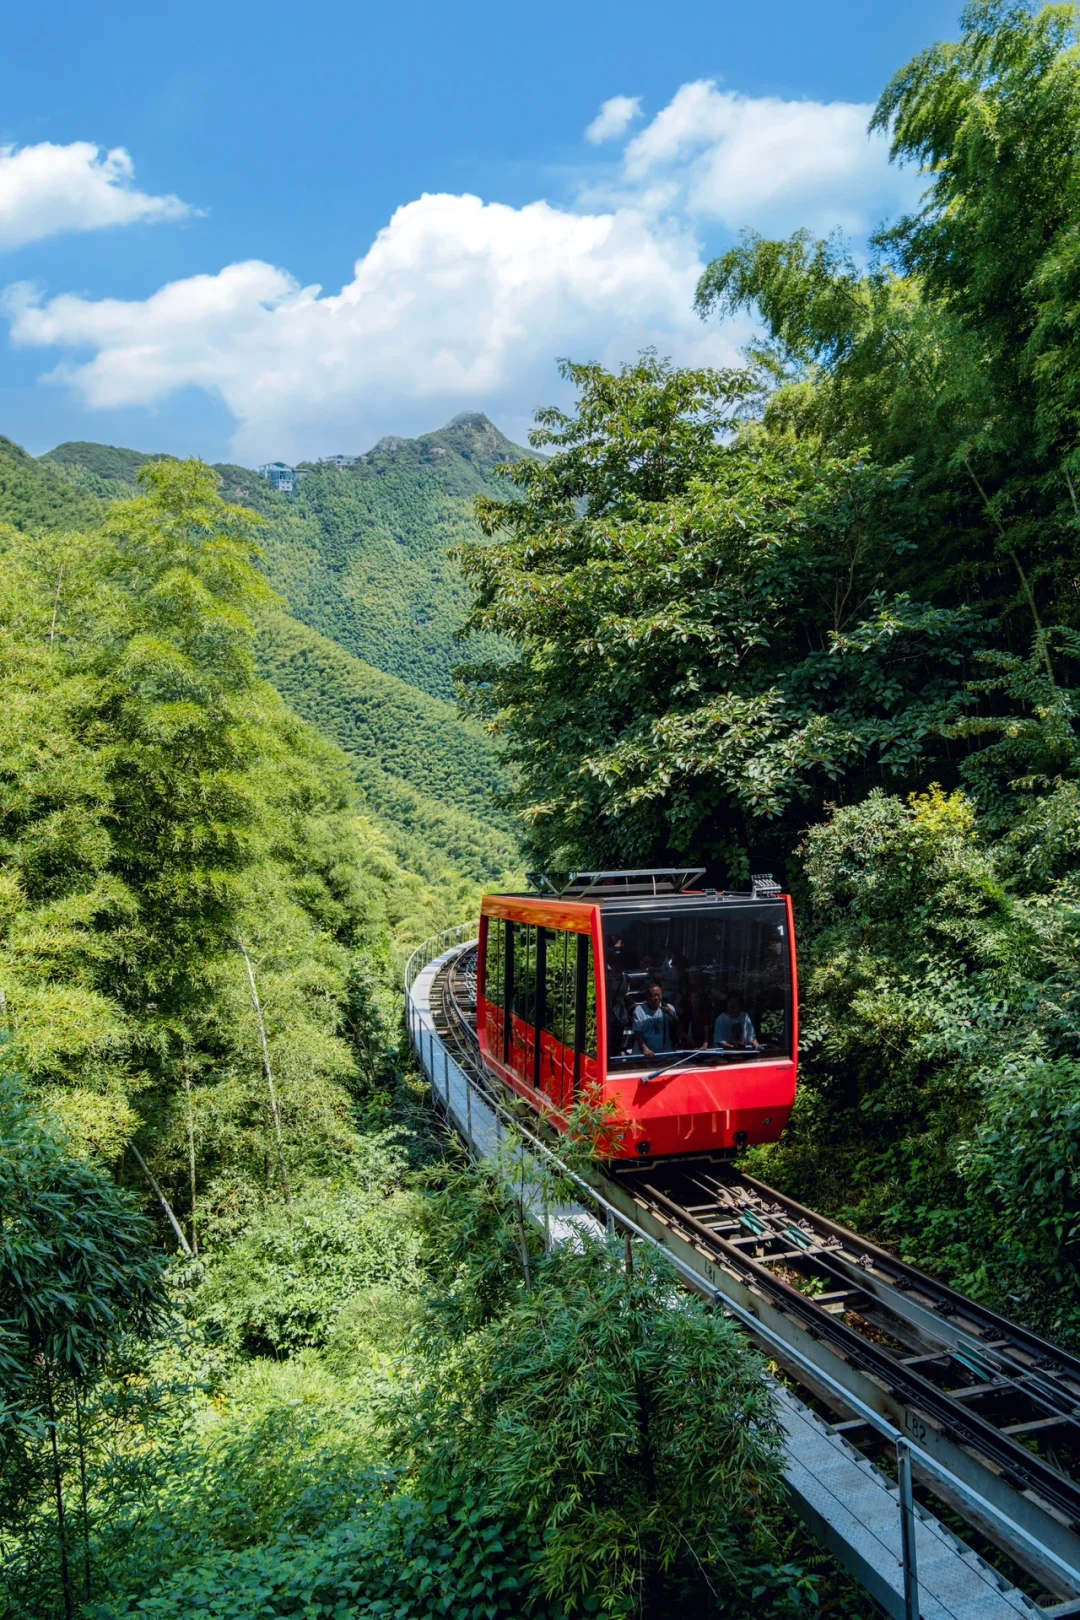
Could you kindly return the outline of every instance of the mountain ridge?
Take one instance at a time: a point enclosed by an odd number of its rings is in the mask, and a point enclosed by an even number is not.
[[[467,459],[491,467],[503,460],[512,462],[536,453],[514,443],[481,411],[461,411],[440,428],[412,437],[392,434],[384,435],[367,450],[356,453],[354,466],[370,467],[378,457],[395,455],[414,446],[433,446],[438,450],[446,448],[443,442],[449,438],[453,449]],[[31,460],[71,467],[81,467],[102,476],[133,483],[140,467],[153,461],[179,459],[174,453],[163,450],[146,452],[96,441],[64,441]],[[330,464],[329,457],[302,457],[294,465],[312,468]],[[215,470],[228,469],[258,473],[258,467],[228,462],[213,463]],[[6,444],[22,449],[11,440],[3,440]]]
[[[293,616],[338,643],[360,660],[448,702],[455,697],[453,670],[463,657],[454,635],[468,611],[468,590],[452,553],[461,543],[481,537],[472,506],[477,494],[506,490],[493,468],[532,454],[506,437],[482,411],[460,412],[442,427],[410,439],[388,434],[346,468],[327,461],[300,463],[306,474],[292,497],[277,492],[252,469],[229,463],[215,464],[225,498],[252,506],[265,520],[261,567],[272,585],[288,600]],[[40,462],[61,468],[90,495],[103,500],[126,494],[153,454],[73,440],[49,450]],[[486,655],[496,650],[485,642],[475,650]]]

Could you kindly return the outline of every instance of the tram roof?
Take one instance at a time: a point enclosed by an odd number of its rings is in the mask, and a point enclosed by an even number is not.
[[[650,910],[656,905],[699,905],[703,902],[756,902],[782,899],[782,890],[769,874],[755,874],[750,890],[720,890],[710,887],[696,887],[697,883],[704,875],[705,868],[672,868],[664,869],[620,870],[570,873],[566,878],[543,873],[529,874],[532,891],[501,897],[525,901],[577,902],[603,907],[635,905]]]

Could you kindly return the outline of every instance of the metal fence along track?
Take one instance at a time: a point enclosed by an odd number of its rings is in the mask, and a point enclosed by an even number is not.
[[[994,1620],[1004,1615],[1080,1616],[1080,1361],[723,1162],[685,1158],[597,1168],[585,1177],[562,1170],[581,1191],[581,1206],[555,1215],[556,1238],[582,1220],[617,1223],[665,1249],[688,1284],[733,1315],[818,1410],[778,1383],[777,1402],[789,1445],[788,1485],[802,1515],[882,1606],[899,1620]],[[405,974],[410,1035],[439,1102],[474,1154],[493,1153],[511,1125],[530,1152],[558,1163],[558,1138],[481,1067],[475,1036],[475,942],[468,926],[438,936],[412,955]],[[1027,1594],[943,1526],[926,1506],[932,1497],[940,1511],[951,1510],[1011,1561],[1015,1578],[1026,1577]],[[924,1505],[911,1495],[913,1475]],[[887,1460],[895,1479],[876,1465]]]

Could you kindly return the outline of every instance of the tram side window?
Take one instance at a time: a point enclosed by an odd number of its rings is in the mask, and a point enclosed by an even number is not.
[[[585,1055],[591,1058],[597,1058],[597,1018],[595,961],[592,940],[586,942],[584,979],[585,983],[584,1012],[584,1027],[582,1049]]]
[[[537,931],[533,924],[517,924],[514,929],[513,940],[513,1013],[529,1025],[535,1022],[536,1004]]]
[[[565,1046],[573,1048],[575,1031],[576,1001],[576,967],[577,935],[560,930],[546,929],[545,971],[546,990],[543,1013],[543,1028]]]
[[[485,996],[487,1001],[501,1008],[504,1002],[505,982],[505,950],[506,924],[501,918],[490,917],[488,923],[485,974]]]
[[[575,1049],[579,1036],[579,1011],[581,1015],[581,1050],[587,1056],[595,1058],[597,1053],[596,985],[592,942],[585,935],[548,928],[545,932],[545,993],[543,1009],[543,1028],[568,1048]],[[579,1006],[582,989],[584,994]]]

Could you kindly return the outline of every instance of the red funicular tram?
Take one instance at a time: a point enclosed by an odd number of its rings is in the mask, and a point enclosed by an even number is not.
[[[755,878],[749,894],[690,888],[703,869],[576,873],[564,887],[535,876],[533,895],[489,895],[482,901],[479,943],[477,1028],[483,1061],[492,1072],[560,1126],[584,1087],[600,1101],[614,1101],[627,1128],[619,1156],[631,1158],[739,1151],[740,1147],[777,1140],[794,1105],[797,1059],[797,983],[791,901],[770,878]]]

